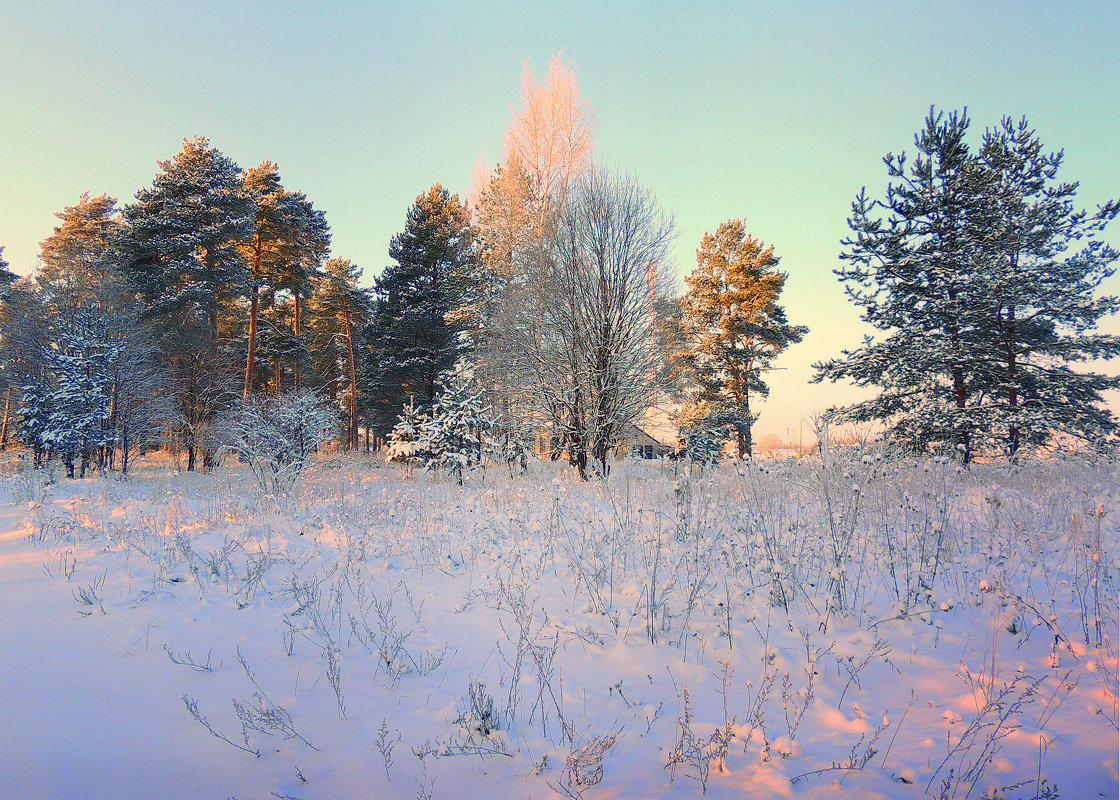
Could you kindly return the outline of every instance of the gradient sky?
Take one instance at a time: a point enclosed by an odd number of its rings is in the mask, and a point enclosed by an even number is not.
[[[274,159],[288,188],[302,190],[329,216],[335,254],[356,260],[370,281],[388,262],[387,247],[415,196],[437,180],[465,198],[478,162],[498,160],[526,58],[543,71],[551,54],[564,50],[595,113],[597,156],[607,164],[636,172],[677,216],[676,270],[690,272],[699,238],[725,218],[746,217],[750,233],[774,245],[789,276],[784,297],[789,318],[813,331],[779,360],[756,433],[786,433],[806,415],[858,395],[845,386],[809,385],[810,365],[860,341],[864,329],[833,275],[850,201],[863,185],[876,197],[885,188],[884,153],[909,149],[929,107],[970,109],[975,137],[1005,114],[1028,116],[1049,149],[1065,148],[1064,179],[1080,181],[1079,203],[1090,208],[1120,194],[1120,2],[649,2],[457,3],[113,2],[12,2],[0,4],[0,238],[14,270],[28,275],[57,212],[87,191],[129,200],[155,176],[156,161],[176,154],[184,137],[201,134],[244,167]],[[1120,276],[1106,283],[1108,293],[1120,293]],[[1120,247],[1120,224],[1106,238]],[[1115,318],[1104,329],[1120,332]]]

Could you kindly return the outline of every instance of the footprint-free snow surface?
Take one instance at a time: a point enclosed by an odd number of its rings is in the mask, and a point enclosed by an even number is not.
[[[30,471],[0,477],[0,796],[15,798],[636,798],[653,797],[1116,798],[1118,789],[1117,645],[1120,475],[1115,464],[1057,459],[1014,467],[896,459],[847,451],[826,458],[725,466],[701,473],[679,465],[619,464],[606,481],[579,482],[553,464],[534,464],[528,476],[474,472],[464,486],[368,460],[333,458],[316,463],[289,497],[267,497],[236,467],[201,476],[151,466],[136,476],[69,481]]]

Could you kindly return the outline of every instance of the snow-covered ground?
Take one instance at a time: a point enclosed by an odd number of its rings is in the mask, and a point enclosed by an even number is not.
[[[554,464],[535,464],[529,477],[473,474],[465,487],[374,462],[333,458],[317,463],[289,498],[267,497],[237,468],[202,476],[153,466],[135,478],[48,482],[38,472],[0,475],[0,796],[13,798],[676,797],[1008,797],[1116,798],[1118,789],[1117,672],[1120,473],[1115,465],[1056,460],[1017,469],[846,455],[829,459],[774,462],[694,476],[669,466],[619,465],[608,482],[579,483]]]

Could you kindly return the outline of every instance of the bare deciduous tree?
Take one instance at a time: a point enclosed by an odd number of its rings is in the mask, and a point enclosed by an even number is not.
[[[589,460],[596,462],[601,474],[606,474],[609,455],[627,424],[633,422],[650,401],[658,363],[654,308],[657,267],[664,262],[673,234],[673,219],[663,211],[653,194],[629,175],[599,168],[589,170],[574,183],[551,239],[550,256],[537,282],[524,289],[516,306],[510,306],[502,320],[506,362],[541,417],[559,425],[559,446],[566,450],[570,461],[585,479]]]
[[[528,60],[523,68],[521,109],[515,111],[506,135],[505,162],[478,183],[473,204],[482,246],[484,301],[481,336],[477,336],[475,361],[479,378],[487,385],[493,406],[501,411],[501,426],[509,438],[525,439],[531,430],[549,425],[558,444],[562,427],[557,407],[546,409],[542,420],[528,408],[520,378],[508,370],[511,346],[507,333],[518,325],[526,307],[536,307],[549,291],[549,267],[559,214],[564,207],[570,184],[590,167],[593,148],[589,102],[581,98],[573,67],[554,55],[544,76],[536,76]],[[557,458],[561,449],[555,447],[552,454]]]

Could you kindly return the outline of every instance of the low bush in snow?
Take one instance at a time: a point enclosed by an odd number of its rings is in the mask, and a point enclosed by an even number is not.
[[[263,491],[276,494],[285,494],[291,489],[315,449],[333,435],[337,426],[336,414],[314,393],[308,390],[255,399],[240,405],[228,416],[223,427],[223,436],[226,448],[249,466]]]

